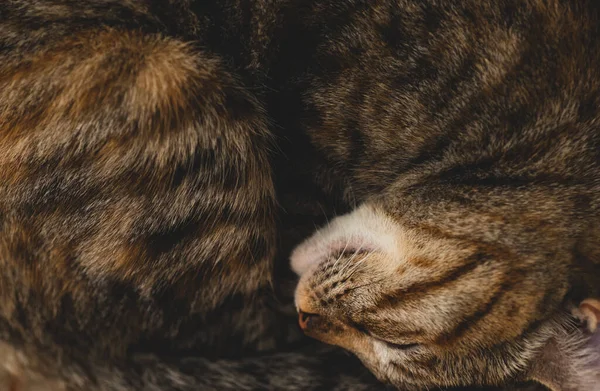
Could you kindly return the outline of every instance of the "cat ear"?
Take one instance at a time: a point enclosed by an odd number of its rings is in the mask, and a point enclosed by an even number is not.
[[[554,391],[600,391],[600,330],[598,326],[600,319],[600,301],[595,299],[587,299],[579,307],[573,311],[573,315],[581,321],[581,326],[570,330],[563,329],[553,335],[535,360],[529,373],[529,379],[537,381]]]

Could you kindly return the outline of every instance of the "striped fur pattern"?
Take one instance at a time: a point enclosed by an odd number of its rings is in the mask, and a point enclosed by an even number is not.
[[[296,303],[305,334],[354,352],[381,380],[412,389],[444,385],[491,384],[534,375],[527,368],[545,357],[545,346],[558,338],[555,369],[572,361],[572,351],[582,352],[581,366],[550,385],[557,389],[591,389],[580,385],[599,383],[577,378],[600,372],[595,356],[599,348],[570,348],[563,335],[572,335],[572,346],[591,337],[578,329],[570,328],[564,314],[571,304],[600,294],[600,67],[599,11],[596,5],[584,1],[460,2],[408,1],[391,10],[380,3],[365,11],[372,19],[351,18],[328,36],[333,38],[316,53],[329,72],[316,75],[304,99],[318,119],[306,130],[316,148],[324,154],[332,178],[339,178],[348,203],[356,205],[355,210],[332,221],[293,251],[292,266],[301,278],[296,291]],[[348,53],[362,53],[351,59],[345,57]]]
[[[7,0],[0,2],[0,350],[11,391],[42,382],[47,390],[378,389],[384,387],[346,355],[334,350],[294,349],[293,341],[305,344],[281,307],[292,304],[287,263],[288,251],[326,219],[356,209],[324,229],[294,253],[293,267],[302,274],[295,301],[302,311],[320,314],[328,329],[306,333],[352,351],[382,380],[404,387],[503,383],[519,377],[566,324],[557,314],[567,301],[598,295],[598,130],[598,7],[594,0],[460,0],[449,3],[433,0],[82,0]]]
[[[142,0],[10,0],[0,2],[0,257],[0,390],[76,391],[309,389],[374,389],[381,384],[351,356],[334,351],[291,351],[301,336],[295,325],[291,295],[279,297],[286,280],[275,275],[288,266],[284,255],[293,244],[278,245],[277,224],[296,242],[310,232],[298,226],[295,218],[279,218],[271,153],[277,149],[262,83],[261,68],[270,58],[266,51],[277,17],[275,4],[230,1]],[[293,208],[311,230],[315,221],[305,211],[315,209],[315,199]],[[336,361],[336,366],[322,367],[326,361]],[[241,6],[253,12],[237,13]]]

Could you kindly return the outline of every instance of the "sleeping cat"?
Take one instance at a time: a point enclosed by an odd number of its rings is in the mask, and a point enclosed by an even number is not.
[[[408,282],[419,282],[421,289],[410,292],[415,317],[424,320],[421,340],[389,340],[398,347],[384,347],[370,357],[369,346],[352,349],[379,377],[401,386],[488,384],[537,377],[517,374],[552,360],[539,330],[548,329],[559,348],[578,332],[556,314],[563,305],[597,295],[598,140],[597,123],[598,10],[594,1],[503,1],[164,0],[4,0],[0,4],[0,354],[12,389],[23,389],[38,381],[51,390],[376,389],[383,387],[342,352],[295,347],[286,315],[274,309],[274,292],[286,287],[285,253],[325,216],[333,216],[364,204],[356,213],[374,213],[365,236],[381,234],[375,226],[388,220],[393,238],[422,256],[423,267],[389,274],[390,255],[363,238],[346,249],[329,274],[306,269],[297,292],[342,276],[356,264],[354,279],[335,285],[347,294],[333,299],[319,290],[324,306],[299,300],[300,309],[331,319],[359,343],[385,330],[397,337],[410,326],[397,300]],[[438,334],[448,337],[429,362],[430,368],[448,364],[442,371],[422,371],[413,358],[399,362],[396,356],[431,348],[428,341]],[[340,311],[352,291],[360,294],[351,319]],[[540,343],[523,350],[518,337],[524,330]],[[394,315],[365,322],[371,300],[380,300],[374,315]],[[446,297],[434,306],[418,302],[442,291]],[[484,310],[490,293],[502,315]],[[490,340],[503,342],[492,356]]]
[[[291,257],[292,267],[301,277],[295,295],[301,326],[309,336],[346,348],[357,355],[380,379],[406,389],[421,389],[444,385],[493,384],[516,378],[536,379],[554,390],[600,390],[600,337],[592,332],[599,308],[600,280],[600,23],[597,1],[404,1],[395,10],[378,3],[363,12],[373,19],[355,17],[327,31],[328,40],[315,55],[321,67],[304,75],[309,82],[302,100],[311,113],[307,136],[324,157],[327,187],[336,178],[348,199],[357,205],[354,211],[331,222],[295,250]],[[569,324],[567,313],[580,305],[579,314],[586,313],[590,331]]]

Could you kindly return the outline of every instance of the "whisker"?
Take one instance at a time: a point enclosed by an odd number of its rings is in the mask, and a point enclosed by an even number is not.
[[[321,204],[322,203],[318,203],[319,208],[323,214],[324,217],[326,221],[326,226],[327,228],[330,224],[330,221],[328,217],[326,212]]]
[[[363,259],[356,263],[354,267],[350,270],[350,274],[349,274],[344,278],[348,279],[352,277],[359,269],[359,266],[363,264],[370,256],[372,254],[367,254]]]
[[[332,266],[334,268],[336,267],[339,261],[340,261],[344,254],[347,248],[350,243],[350,241],[351,240],[347,239],[343,250],[342,250],[338,256],[337,260],[335,262]]]
[[[353,273],[357,267],[365,261],[365,259],[371,254],[367,254],[363,259],[356,263],[351,262],[361,253],[364,244],[364,240],[355,252],[354,252],[353,256],[349,259],[348,265],[339,273],[344,272],[346,272],[349,267],[352,272]]]
[[[355,265],[353,262],[356,257],[362,248],[362,246],[355,250],[355,251],[348,260],[348,261],[345,267],[340,270],[340,274],[343,273],[344,273],[349,269],[351,269],[355,267]]]

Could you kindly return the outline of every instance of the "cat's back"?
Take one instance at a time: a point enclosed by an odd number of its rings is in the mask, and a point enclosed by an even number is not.
[[[283,98],[276,105],[293,107],[279,120],[308,138],[307,142],[315,151],[316,178],[327,189],[353,206],[383,193],[402,216],[421,213],[434,219],[446,208],[460,207],[463,223],[467,213],[477,219],[479,209],[495,211],[500,220],[508,216],[505,211],[522,208],[509,217],[517,224],[537,224],[529,249],[554,227],[565,232],[563,241],[577,248],[578,270],[589,276],[597,276],[600,210],[600,29],[600,9],[594,1],[463,1],[450,2],[433,1],[313,2],[318,5],[298,14],[295,28],[302,33],[290,38],[289,53],[282,54],[283,72]],[[445,221],[449,230],[459,232],[459,221]],[[482,226],[480,236],[495,235]],[[514,227],[507,227],[507,235],[517,235]],[[523,240],[523,252],[528,250],[527,241]],[[533,216],[528,222],[525,211]]]
[[[206,355],[235,355],[244,350],[273,349],[278,331],[267,330],[275,315],[265,305],[275,248],[273,188],[267,154],[270,139],[262,105],[221,55],[209,48],[213,9],[228,8],[230,2],[195,4],[177,1],[9,1],[0,3],[0,239],[0,338],[25,352],[19,357],[37,358],[57,374],[56,365],[90,365],[95,360],[112,363],[134,352],[152,350],[176,352],[200,349]]]
[[[599,143],[598,120],[599,116],[600,54],[599,9],[594,1],[464,1],[450,3],[434,1],[389,1],[336,3],[319,1],[303,16],[299,14],[297,27],[302,33],[290,39],[299,40],[308,37],[311,44],[288,45],[302,55],[281,55],[288,71],[285,78],[296,82],[286,84],[290,103],[299,103],[294,117],[287,110],[281,121],[307,134],[311,143],[324,157],[327,169],[336,172],[331,178],[348,178],[358,198],[385,188],[401,174],[427,170],[440,173],[460,166],[505,176],[505,180],[533,175],[551,180],[552,172],[569,180],[586,181],[590,186],[598,180]]]

